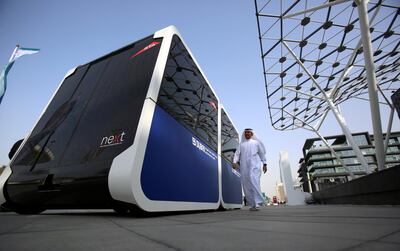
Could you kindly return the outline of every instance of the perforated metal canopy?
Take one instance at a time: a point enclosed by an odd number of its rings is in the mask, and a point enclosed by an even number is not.
[[[321,89],[325,91],[336,105],[352,98],[367,99],[368,94],[364,56],[361,40],[360,26],[356,3],[352,1],[340,0],[335,1],[301,0],[292,1],[286,0],[255,0],[261,50],[269,111],[273,127],[280,130],[289,130],[303,127],[305,122],[309,124],[319,119],[330,109]],[[400,32],[400,1],[369,1],[368,8],[371,38],[377,83],[381,90],[389,96],[399,88],[400,62]],[[317,8],[313,11],[304,12],[322,4],[327,8]]]

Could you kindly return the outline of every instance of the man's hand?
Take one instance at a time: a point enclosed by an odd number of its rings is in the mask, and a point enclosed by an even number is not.
[[[232,167],[234,168],[232,169],[238,169],[239,168],[239,164],[237,163],[233,163]]]
[[[265,174],[267,171],[267,164],[264,164],[263,167],[263,173]]]

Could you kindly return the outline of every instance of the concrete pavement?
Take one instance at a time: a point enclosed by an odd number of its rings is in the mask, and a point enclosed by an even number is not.
[[[122,217],[109,210],[50,210],[38,215],[25,216],[12,213],[0,213],[0,250],[147,250],[400,250],[400,207],[384,206],[345,206],[312,205],[308,206],[273,206],[263,207],[260,211],[250,212],[246,207],[241,210],[237,210],[217,212],[202,212],[159,215],[148,217],[138,216]]]

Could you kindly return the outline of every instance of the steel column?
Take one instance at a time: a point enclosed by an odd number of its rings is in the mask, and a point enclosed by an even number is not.
[[[286,48],[290,53],[293,57],[307,74],[313,82],[315,85],[320,91],[333,113],[348,141],[348,142],[353,149],[360,163],[364,168],[367,173],[371,172],[365,159],[363,155],[355,141],[349,129],[348,128],[344,118],[340,113],[330,97],[316,81],[312,75],[299,59],[291,49],[285,42],[282,42]]]
[[[359,20],[363,47],[365,66],[368,85],[368,89],[370,102],[371,115],[373,127],[375,147],[376,154],[378,167],[378,170],[383,170],[385,167],[385,160],[381,120],[379,105],[378,92],[377,88],[375,70],[373,58],[373,53],[370,33],[369,28],[368,10],[367,5],[368,1],[364,0],[355,0],[358,6]]]
[[[394,107],[391,107],[390,118],[389,116],[388,126],[387,128],[385,141],[384,146],[384,154],[386,160],[386,156],[389,142],[393,120],[394,113],[395,109]]]
[[[318,136],[323,142],[330,151],[333,156],[335,157],[348,173],[350,175],[351,179],[355,179],[355,177],[352,171],[348,168],[344,162],[340,157],[329,144],[326,140],[315,128],[304,121],[286,112],[284,113],[286,113],[293,118],[298,120],[303,123],[303,124],[308,126],[311,130],[311,131],[315,132]],[[307,128],[302,127],[305,129]],[[308,172],[308,169],[307,170]]]

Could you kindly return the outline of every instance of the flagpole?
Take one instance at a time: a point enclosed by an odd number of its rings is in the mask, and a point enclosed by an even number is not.
[[[15,57],[15,55],[20,46],[21,45],[17,44],[9,60],[9,62],[13,61]]]

